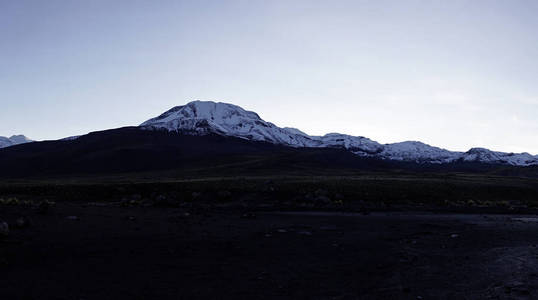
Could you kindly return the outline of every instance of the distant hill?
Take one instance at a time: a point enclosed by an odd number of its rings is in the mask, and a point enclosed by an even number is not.
[[[8,138],[6,137],[0,136],[0,148],[3,148],[12,146],[20,144],[32,142],[33,141],[29,139],[25,136],[23,135],[14,135]]]

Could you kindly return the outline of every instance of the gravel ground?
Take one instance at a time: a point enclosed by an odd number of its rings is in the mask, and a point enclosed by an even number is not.
[[[538,299],[538,216],[385,212],[365,214],[323,212],[290,212],[268,211],[249,214],[239,210],[161,208],[59,203],[47,213],[39,214],[35,210],[16,207],[0,207],[0,217],[10,225],[9,236],[0,238],[0,299]],[[16,219],[25,216],[24,222]]]

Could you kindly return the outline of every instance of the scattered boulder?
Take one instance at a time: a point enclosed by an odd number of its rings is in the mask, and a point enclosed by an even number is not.
[[[322,226],[321,225],[320,230],[327,231],[338,231],[338,227],[333,225],[328,225],[330,226]]]
[[[230,191],[224,190],[222,190],[217,193],[218,198],[222,200],[229,200],[227,199],[231,198],[231,194],[232,195]]]
[[[318,196],[328,196],[329,194],[329,192],[325,189],[318,189],[315,191],[315,195]]]
[[[5,222],[0,220],[0,238],[7,237],[9,234],[9,225]]]
[[[162,194],[160,194],[156,196],[153,201],[154,206],[167,207],[176,207],[180,204],[172,198]]]
[[[312,204],[319,207],[320,206],[328,206],[332,204],[332,201],[327,190],[323,189],[317,189],[314,193],[311,192],[305,195],[304,200],[308,203]]]
[[[167,201],[167,197],[166,196],[161,194],[161,195],[156,196],[155,201],[157,203],[163,203]]]
[[[316,198],[316,204],[325,205],[331,204],[331,199],[328,197],[324,195],[318,195]]]
[[[192,192],[191,195],[192,200],[196,200],[200,198],[202,194],[199,192]]]
[[[137,206],[142,204],[143,200],[142,195],[138,194],[133,194],[127,197],[123,197],[120,202],[119,205],[123,207]]]
[[[17,218],[15,222],[15,226],[18,228],[26,228],[31,226],[32,224],[31,220],[27,217],[24,216]]]
[[[242,220],[243,219],[255,219],[257,217],[256,214],[255,214],[251,212],[248,212],[241,215]]]
[[[125,196],[124,199],[123,197],[119,203],[120,206],[122,207],[126,207],[130,206],[130,203],[129,198],[128,200]]]
[[[191,216],[192,215],[188,212],[184,212],[182,213],[181,213],[168,217],[168,221],[174,222],[177,223],[183,222],[183,221]]]
[[[263,191],[266,192],[273,192],[275,191],[274,182],[272,180],[268,180],[264,182],[264,184]]]
[[[505,284],[504,289],[505,287],[505,293],[509,294],[513,293],[517,295],[524,296],[530,295],[530,291],[527,285],[526,286],[523,282],[517,281],[513,281]]]
[[[54,203],[47,200],[44,200],[39,203],[37,207],[37,212],[40,214],[47,214],[50,210]]]

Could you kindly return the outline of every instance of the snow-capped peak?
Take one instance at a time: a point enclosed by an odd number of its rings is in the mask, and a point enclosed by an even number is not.
[[[473,148],[468,151],[462,154],[461,159],[464,161],[470,161],[490,163],[496,163],[513,165],[520,166],[525,166],[534,165],[538,164],[538,156],[533,156],[528,153],[508,153],[492,151],[488,149],[482,148]]]
[[[214,134],[230,136],[257,141],[262,141],[294,147],[312,147],[341,148],[346,149],[360,156],[373,157],[384,159],[425,163],[447,163],[459,161],[465,161],[506,164],[519,166],[538,165],[538,156],[533,156],[527,153],[520,154],[497,152],[482,148],[474,148],[465,153],[451,151],[432,146],[416,141],[409,141],[384,145],[364,137],[335,133],[330,133],[323,136],[311,136],[295,128],[286,127],[282,128],[264,120],[256,113],[232,104],[208,101],[194,101],[182,106],[175,107],[157,117],[144,122],[140,126],[145,129],[176,131],[181,133],[197,135]]]
[[[33,141],[23,135],[14,135],[10,137],[9,138],[1,136],[0,137],[0,148],[3,148],[19,144],[28,143]]]
[[[211,133],[237,137],[258,141],[262,141],[293,146],[298,147],[311,146],[312,143],[307,135],[299,134],[294,130],[287,129],[278,127],[272,123],[262,120],[255,112],[247,111],[240,107],[232,104],[218,102],[204,101],[194,101],[185,105],[175,107],[157,117],[144,122],[140,126],[144,128],[161,129],[186,133],[197,134],[207,134]]]
[[[461,152],[456,152],[436,147],[417,141],[406,141],[392,144],[387,144],[382,154],[382,155],[393,159],[405,161],[425,162],[434,163],[448,163],[457,160],[461,154]]]
[[[286,127],[282,128],[288,132],[295,134],[304,136],[308,136],[309,135],[296,128]]]
[[[373,155],[379,153],[384,149],[383,145],[364,137],[360,136],[353,136],[344,134],[336,133],[330,133],[323,136],[315,138],[321,142],[320,147],[338,147],[348,149],[356,154],[364,156]]]

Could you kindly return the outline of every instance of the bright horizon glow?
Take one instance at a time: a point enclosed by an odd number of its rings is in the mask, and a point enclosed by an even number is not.
[[[57,139],[105,129],[137,125],[171,108],[195,100],[206,100],[231,103],[257,113],[265,120],[282,127],[295,127],[313,136],[334,132],[367,137],[383,144],[412,140],[455,151],[466,151],[473,147],[482,147],[497,151],[538,153],[538,1],[311,1],[171,1],[100,1],[20,0],[0,2],[0,136],[23,134],[35,140]]]

